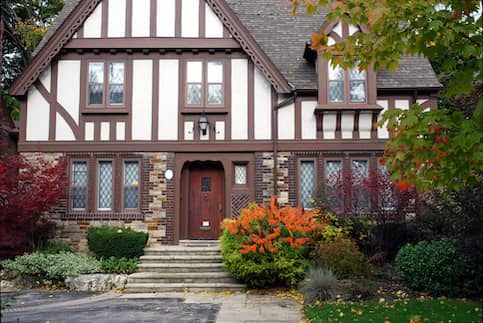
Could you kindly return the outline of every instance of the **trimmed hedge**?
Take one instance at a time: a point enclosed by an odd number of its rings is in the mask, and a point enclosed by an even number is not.
[[[148,234],[143,232],[138,232],[128,228],[127,229],[123,228],[106,226],[94,227],[88,230],[87,237],[89,248],[97,257],[109,258],[112,257],[123,258],[121,257],[129,258],[137,258],[143,255],[143,251],[148,239]]]

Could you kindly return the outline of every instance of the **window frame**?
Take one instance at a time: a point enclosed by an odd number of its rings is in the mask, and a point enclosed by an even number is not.
[[[127,113],[129,104],[128,101],[130,94],[126,92],[130,91],[130,85],[131,83],[129,79],[130,75],[129,69],[130,67],[128,61],[125,59],[89,59],[85,61],[82,74],[86,76],[81,87],[86,90],[82,96],[83,104],[81,101],[82,109],[82,113]],[[104,76],[102,85],[103,87],[103,99],[102,104],[89,104],[89,67],[91,63],[102,63]],[[109,88],[111,84],[110,82],[109,65],[112,63],[121,63],[124,65],[123,88],[123,102],[120,104],[109,104]],[[111,83],[115,85],[120,83]]]
[[[139,159],[133,158],[122,158],[120,164],[121,164],[120,169],[121,173],[120,194],[120,209],[123,211],[129,212],[136,211],[140,210],[141,194],[141,162]],[[127,162],[137,162],[138,166],[138,183],[137,188],[138,186],[137,196],[138,200],[137,201],[137,207],[135,208],[125,208],[124,201],[124,192],[125,184],[124,186],[125,167],[125,163]]]
[[[115,197],[116,175],[116,164],[114,159],[102,158],[96,160],[96,185],[95,190],[96,194],[95,199],[95,211],[100,212],[112,212],[115,208],[116,203],[115,202]],[[99,198],[100,188],[100,166],[101,162],[110,162],[111,164],[112,175],[111,192],[111,206],[109,209],[105,208],[100,208],[99,204],[100,200]]]
[[[74,158],[76,159],[71,159],[69,163],[69,179],[68,202],[68,210],[75,212],[86,212],[89,208],[89,195],[90,175],[89,177],[90,171],[90,166],[89,159],[83,158]],[[86,167],[87,171],[86,176],[87,176],[86,187],[86,191],[85,206],[87,206],[83,209],[74,208],[73,205],[73,196],[72,191],[74,187],[73,184],[73,177],[72,179],[74,167],[72,166],[77,162],[82,162],[86,163]]]
[[[225,112],[227,104],[227,100],[229,99],[227,91],[228,83],[227,85],[228,77],[228,68],[229,60],[219,57],[215,57],[209,59],[205,58],[191,59],[185,59],[183,62],[183,91],[182,89],[183,97],[183,107],[185,112],[198,112],[204,109],[206,113],[215,112]],[[221,62],[223,66],[222,69],[222,100],[221,104],[208,104],[208,99],[209,91],[208,93],[209,84],[221,84],[219,83],[208,83],[208,64],[211,62]],[[201,62],[202,64],[201,73],[202,71],[201,80],[201,104],[191,104],[187,102],[188,86],[188,62]]]
[[[342,81],[338,80],[331,80],[330,77],[329,72],[331,68],[331,61],[327,61],[326,71],[327,75],[326,79],[327,81],[326,85],[327,93],[327,103],[330,105],[345,105],[343,106],[352,105],[368,105],[368,97],[369,93],[368,88],[368,71],[364,69],[365,73],[364,83],[365,85],[365,96],[364,101],[356,102],[351,102],[350,85],[352,80],[350,76],[352,69],[359,67],[357,65],[351,69],[347,68],[342,68],[344,73],[344,78]],[[343,86],[344,90],[344,100],[340,102],[335,101],[331,101],[330,94],[330,82],[341,82],[345,85]],[[362,79],[354,79],[354,81],[362,81]]]
[[[336,158],[324,158],[323,163],[323,177],[324,193],[327,199],[328,195],[328,189],[329,185],[328,184],[329,178],[327,172],[327,163],[330,162],[338,162],[340,163],[340,167],[339,172],[341,174],[342,178],[342,185],[344,186],[346,185],[344,175],[345,170],[344,169],[344,162],[343,158],[339,158],[335,157]],[[335,211],[344,212],[345,208],[345,198],[346,197],[342,196],[341,206],[341,210],[333,210]],[[330,204],[327,200],[327,204],[328,202],[330,207]]]
[[[248,187],[249,179],[249,175],[248,162],[234,162],[233,165],[232,181],[235,188],[243,188]],[[244,184],[240,184],[236,183],[235,172],[236,165],[237,166],[241,166],[245,167],[246,175],[246,180]]]
[[[369,177],[371,169],[371,162],[369,157],[359,156],[358,157],[354,157],[350,158],[350,170],[349,168],[350,174],[350,207],[351,213],[356,214],[363,214],[361,213],[356,212],[354,205],[354,196],[355,194],[354,189],[355,189],[353,181],[353,165],[354,161],[366,161],[367,163],[367,171],[366,178],[370,178]],[[366,193],[368,194],[367,199],[367,203],[366,210],[363,212],[367,214],[371,212],[371,206],[370,193]]]
[[[314,157],[315,158],[300,158],[297,163],[297,198],[298,204],[306,210],[311,210],[315,209],[313,207],[309,208],[303,207],[302,200],[302,183],[301,172],[302,166],[301,166],[303,162],[312,162],[314,166],[313,179],[313,194],[312,198],[316,198],[313,196],[317,193],[318,173],[318,159]]]

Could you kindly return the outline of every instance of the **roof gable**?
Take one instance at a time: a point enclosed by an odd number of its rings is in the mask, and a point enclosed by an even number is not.
[[[63,47],[73,36],[99,4],[102,0],[68,0],[51,28],[47,33],[35,51],[33,59],[24,72],[11,87],[10,92],[13,95],[24,95],[28,89],[35,81],[52,60],[60,51]],[[282,74],[253,38],[224,0],[205,0],[229,31],[234,39],[238,41],[241,47],[265,76],[278,93],[289,93],[292,89]]]

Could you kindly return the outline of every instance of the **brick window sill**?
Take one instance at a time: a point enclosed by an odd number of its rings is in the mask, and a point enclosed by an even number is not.
[[[138,220],[143,221],[145,216],[143,213],[139,212],[70,212],[61,215],[61,220],[121,220]]]

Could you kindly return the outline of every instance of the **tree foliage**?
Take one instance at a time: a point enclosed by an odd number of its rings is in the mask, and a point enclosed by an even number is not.
[[[387,166],[393,180],[402,187],[414,186],[420,190],[435,188],[446,188],[454,191],[466,184],[471,186],[481,181],[483,171],[482,138],[483,98],[477,96],[481,91],[483,59],[481,25],[481,3],[477,0],[416,0],[406,1],[384,0],[348,0],[340,1],[318,0],[290,0],[293,14],[301,7],[309,14],[313,14],[321,7],[330,10],[326,18],[330,21],[344,21],[354,25],[368,26],[369,32],[355,34],[336,44],[328,45],[328,37],[322,32],[312,35],[312,48],[321,52],[324,57],[344,67],[353,67],[356,61],[364,68],[397,70],[401,55],[422,55],[437,63],[438,75],[446,87],[442,95],[452,110],[424,111],[416,104],[407,111],[396,109],[385,114],[380,124],[388,122],[391,138],[386,147]],[[470,95],[473,99],[469,109],[459,109],[454,107],[462,95]]]
[[[65,161],[50,162],[38,157],[33,163],[22,156],[4,156],[0,161],[0,258],[13,256],[31,250],[34,246],[33,239],[40,229],[42,223],[40,215],[50,207],[57,205],[67,186]]]

